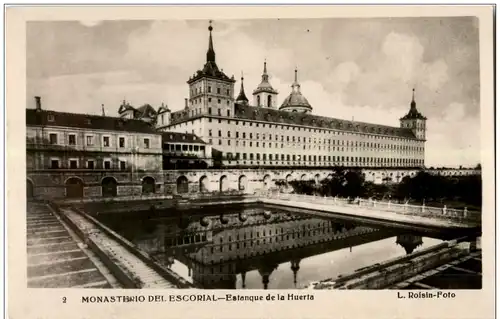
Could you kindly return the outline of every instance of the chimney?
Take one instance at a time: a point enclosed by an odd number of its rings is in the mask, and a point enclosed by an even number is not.
[[[185,98],[185,107],[187,110],[188,106],[188,100],[189,99]]]
[[[37,111],[41,111],[41,97],[37,96],[35,96],[36,105],[36,109]]]

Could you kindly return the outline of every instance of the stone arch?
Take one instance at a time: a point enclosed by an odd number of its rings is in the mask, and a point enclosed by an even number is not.
[[[148,194],[155,193],[156,188],[155,185],[155,180],[154,178],[150,176],[147,176],[142,179],[142,194]]]
[[[263,178],[263,183],[264,189],[269,189],[271,185],[271,180],[272,182],[271,176],[268,174],[266,174]]]
[[[81,178],[77,177],[69,177],[65,182],[66,193],[66,197],[71,198],[81,198],[83,197],[84,189],[84,184]]]
[[[300,178],[301,181],[306,181],[307,177],[307,175],[306,174],[302,174]]]
[[[241,175],[238,180],[238,190],[243,191],[247,190],[248,184],[248,179],[245,175]]]
[[[115,178],[111,177],[107,176],[109,177],[104,177],[101,182],[102,196],[105,197],[113,197],[117,196],[117,182]]]
[[[34,197],[34,186],[33,182],[29,179],[26,179],[26,191],[27,199],[30,199]]]
[[[180,194],[188,193],[189,191],[189,183],[187,177],[183,175],[182,175],[178,177],[176,182],[177,188],[177,193]]]
[[[208,177],[205,175],[204,175],[200,178],[199,183],[199,191],[202,193],[209,192],[210,190]]]
[[[285,179],[286,183],[287,183],[291,182],[293,178],[291,174],[287,174],[289,175],[286,175]]]
[[[219,191],[222,192],[227,191],[229,188],[229,184],[228,177],[225,175],[224,175],[220,177],[219,184]]]

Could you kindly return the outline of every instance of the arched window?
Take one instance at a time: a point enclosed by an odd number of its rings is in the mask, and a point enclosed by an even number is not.
[[[271,95],[268,95],[267,100],[267,106],[270,107],[272,106],[272,99]]]
[[[260,106],[260,96],[257,96],[257,106]]]

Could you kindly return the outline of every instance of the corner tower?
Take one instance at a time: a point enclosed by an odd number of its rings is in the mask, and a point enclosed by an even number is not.
[[[187,82],[189,86],[189,98],[188,109],[192,109],[194,114],[203,114],[223,116],[234,116],[234,75],[230,78],[224,73],[222,69],[219,69],[216,63],[216,56],[213,43],[212,33],[213,29],[212,24],[210,20],[209,31],[209,40],[208,49],[206,55],[206,62],[202,70],[198,70]]]
[[[292,87],[292,91],[288,97],[283,102],[279,109],[284,111],[304,113],[312,113],[312,108],[308,101],[302,94],[300,90],[300,85],[298,81],[298,72],[295,68],[295,80],[291,87]]]
[[[409,111],[404,117],[400,118],[400,127],[407,128],[411,129],[417,139],[425,141],[426,137],[426,122],[427,118],[422,115],[416,108],[415,95],[415,89],[413,89],[412,98]]]
[[[262,107],[275,108],[277,107],[277,100],[278,92],[272,86],[269,81],[269,76],[267,72],[267,63],[265,60],[264,64],[264,68],[261,82],[258,86],[253,92],[253,102],[254,106]]]

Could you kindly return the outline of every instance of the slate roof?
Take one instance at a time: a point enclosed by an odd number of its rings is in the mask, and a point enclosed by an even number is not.
[[[91,115],[87,114],[70,113],[45,110],[38,111],[34,109],[26,109],[26,126],[50,126],[69,127],[93,130],[108,130],[134,132],[154,134],[158,134],[152,126],[142,120],[132,119],[126,119],[115,117]]]
[[[206,144],[202,139],[193,134],[189,133],[167,132],[163,132],[162,135],[162,142],[165,143],[191,143],[202,144]]]
[[[312,108],[310,104],[306,98],[300,93],[302,92],[293,92],[285,99],[280,107],[280,109],[288,107],[294,107],[298,106],[299,107],[304,107],[308,108],[312,110]]]
[[[287,124],[309,126],[320,128],[331,129],[354,132],[385,135],[398,137],[415,138],[414,134],[410,129],[360,122],[332,118],[309,114],[275,110],[276,109],[254,107],[237,104],[235,106],[235,118],[268,122],[282,123]]]

